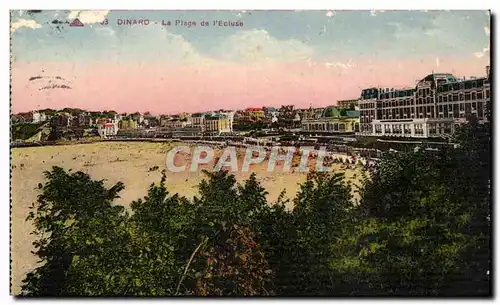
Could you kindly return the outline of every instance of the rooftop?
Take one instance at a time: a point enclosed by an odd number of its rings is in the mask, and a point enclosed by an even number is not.
[[[444,83],[450,83],[457,82],[457,78],[451,74],[449,73],[434,73],[428,75],[418,82],[417,87],[422,84],[426,82],[431,82],[431,86],[435,88],[437,84]]]
[[[341,117],[355,118],[359,117],[360,113],[358,110],[349,110],[335,106],[329,106],[327,107],[326,107],[321,116],[322,118]]]
[[[205,113],[195,113],[191,114],[191,117],[204,117],[205,115]]]
[[[356,118],[360,116],[360,111],[356,110],[347,110],[346,112],[346,116],[350,118]]]
[[[220,113],[217,113],[213,114],[209,114],[205,115],[205,119],[212,120],[223,119],[227,118],[227,115],[225,114]]]

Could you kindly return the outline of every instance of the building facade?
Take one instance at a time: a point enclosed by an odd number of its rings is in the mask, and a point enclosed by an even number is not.
[[[326,109],[322,107],[316,108],[311,107],[307,109],[299,109],[299,113],[302,120],[306,120],[315,119],[321,118],[325,110]]]
[[[351,109],[355,110],[358,106],[358,99],[350,99],[346,100],[341,100],[337,101],[337,106],[341,108],[347,109]]]
[[[119,128],[122,129],[128,130],[129,129],[136,129],[138,126],[137,122],[133,120],[131,118],[129,119],[120,120],[119,123]]]
[[[359,131],[359,111],[345,109],[334,106],[330,106],[325,108],[323,112],[319,117],[315,118],[303,119],[301,123],[302,131],[309,132],[342,133],[353,133]]]
[[[490,98],[490,84],[489,77],[465,79],[459,79],[448,73],[440,73],[438,74],[430,74],[418,82],[415,88],[409,88],[396,90],[392,89],[372,88],[362,90],[359,102],[360,116],[360,130],[358,135],[377,136],[415,137],[419,138],[438,137],[453,134],[457,126],[465,122],[468,117],[475,116],[481,121],[486,119],[485,107]]]
[[[161,127],[165,127],[169,129],[177,128],[181,128],[184,127],[188,125],[188,121],[187,118],[182,119],[178,118],[170,118],[172,119],[164,120],[162,122]]]
[[[99,135],[103,138],[109,138],[107,137],[115,136],[118,132],[119,128],[118,127],[118,123],[116,122],[108,122],[110,123],[99,124],[98,127],[98,131]]]
[[[190,124],[189,124],[191,127],[198,128],[203,132],[205,131],[205,113],[192,113],[190,119]]]
[[[33,123],[39,123],[47,121],[47,119],[46,114],[42,112],[34,111],[32,114],[33,117],[32,120]]]
[[[251,121],[261,121],[264,116],[264,112],[263,108],[247,108],[246,111],[246,118]]]
[[[225,114],[220,113],[216,113],[214,114],[209,114],[205,115],[204,120],[204,132],[211,133],[215,133],[217,134],[225,132],[231,132],[230,128],[230,124],[228,116]]]
[[[228,121],[229,127],[228,125],[229,131],[229,132],[233,132],[233,128],[235,113],[234,111],[220,111],[219,114],[225,115]]]

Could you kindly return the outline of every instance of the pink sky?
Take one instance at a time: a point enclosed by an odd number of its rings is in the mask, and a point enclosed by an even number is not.
[[[361,89],[372,87],[413,87],[416,80],[424,77],[432,72],[449,72],[458,77],[485,76],[485,66],[489,64],[489,58],[470,58],[440,59],[438,67],[436,58],[402,61],[378,60],[371,63],[368,58],[359,58],[352,61],[352,67],[340,67],[328,66],[323,62],[269,63],[254,67],[240,63],[217,62],[209,66],[178,65],[167,63],[161,66],[157,63],[129,63],[93,62],[74,64],[52,62],[13,62],[12,67],[12,93],[11,100],[13,113],[28,111],[40,108],[57,108],[72,107],[90,110],[115,110],[119,112],[149,111],[155,114],[203,111],[219,109],[242,109],[246,107],[275,106],[293,104],[299,107],[334,105],[337,100],[355,98],[359,97]],[[30,77],[38,75],[45,76],[61,76],[70,82],[64,82],[73,88],[69,90],[57,89],[39,91],[38,89],[46,85],[48,80],[27,81]]]

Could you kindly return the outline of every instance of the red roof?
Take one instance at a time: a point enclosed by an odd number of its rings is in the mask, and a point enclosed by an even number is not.
[[[111,127],[115,125],[111,123],[110,123],[105,123],[104,126],[107,127]]]
[[[256,108],[247,108],[247,111],[261,111],[264,109],[260,108],[254,107]]]

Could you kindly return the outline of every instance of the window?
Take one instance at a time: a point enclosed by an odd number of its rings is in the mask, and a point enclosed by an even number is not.
[[[490,90],[486,90],[486,98],[490,98]]]
[[[472,92],[472,100],[476,100],[477,98],[477,96],[476,92]]]
[[[460,103],[460,111],[465,111],[465,104],[464,103]]]
[[[465,92],[465,100],[467,101],[471,100],[471,95],[468,91],[466,94]]]
[[[451,124],[449,123],[445,123],[444,130],[443,129],[444,133],[448,134],[451,133]]]
[[[483,104],[482,102],[478,102],[477,106],[478,108],[478,112],[477,110],[478,117],[481,117],[482,119],[483,115]]]
[[[453,94],[453,101],[458,101],[458,94]]]
[[[423,133],[422,124],[415,124],[415,134],[418,135],[423,135]]]
[[[442,103],[443,102],[443,98],[444,97],[440,96],[438,98],[438,103]]]
[[[465,103],[465,112],[466,114],[470,114],[471,112],[471,103]]]
[[[477,99],[483,99],[483,92],[478,92],[477,95]]]
[[[459,117],[459,105],[455,104],[453,104],[453,117]]]
[[[429,134],[436,134],[436,125],[434,124],[429,124]]]
[[[459,94],[459,99],[460,101],[464,101],[464,94],[462,93]]]
[[[443,96],[442,99],[443,97],[443,102],[446,102],[444,103],[448,102],[448,96]]]

